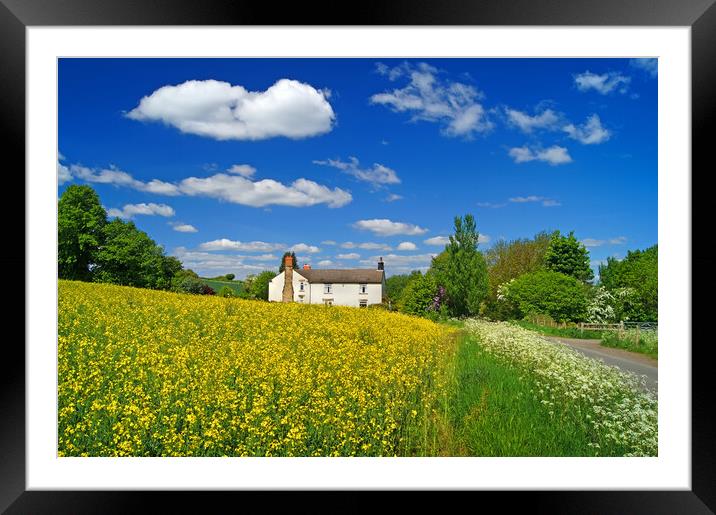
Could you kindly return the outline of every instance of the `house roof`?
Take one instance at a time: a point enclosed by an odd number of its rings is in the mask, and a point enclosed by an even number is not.
[[[294,271],[307,279],[309,283],[381,283],[383,279],[383,275],[384,271],[372,269],[303,269]]]

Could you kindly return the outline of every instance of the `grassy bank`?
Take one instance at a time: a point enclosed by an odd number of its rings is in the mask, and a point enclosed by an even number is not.
[[[602,331],[586,330],[582,331],[578,328],[563,328],[543,326],[524,320],[513,320],[511,323],[518,326],[544,335],[570,338],[601,339],[608,331]]]
[[[620,339],[618,332],[606,332],[602,339],[601,345],[614,348],[618,348],[638,353],[644,354],[658,360],[658,334],[656,330],[640,330],[638,334],[636,330],[631,329],[625,331]]]

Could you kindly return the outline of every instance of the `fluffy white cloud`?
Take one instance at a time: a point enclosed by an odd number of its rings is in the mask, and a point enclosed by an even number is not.
[[[172,224],[173,230],[178,232],[187,233],[194,233],[198,232],[198,228],[197,230],[193,225],[181,223],[175,223],[177,224]]]
[[[631,79],[616,72],[610,72],[602,74],[597,74],[588,71],[574,76],[574,80],[577,87],[580,91],[586,91],[593,90],[603,95],[608,94],[616,90],[622,94],[626,93]]]
[[[320,248],[303,243],[299,243],[290,247],[289,250],[294,252],[314,254],[320,252]]]
[[[360,168],[359,161],[356,157],[350,156],[348,162],[341,161],[340,159],[314,160],[313,163],[326,166],[330,166],[338,169],[349,175],[350,175],[361,181],[367,182],[375,186],[379,186],[391,184],[397,184],[401,182],[395,171],[379,163],[374,163],[371,168]]]
[[[174,216],[175,212],[173,208],[165,204],[147,203],[141,203],[137,204],[125,204],[122,209],[112,208],[107,211],[108,216],[129,219],[137,215],[144,215],[151,216],[156,215],[166,217]]]
[[[426,233],[428,230],[415,225],[401,222],[395,222],[388,219],[371,219],[369,220],[360,220],[354,223],[353,227],[357,229],[370,231],[379,236],[408,235],[418,235]]]
[[[581,241],[585,247],[597,247],[602,246],[606,244],[617,245],[626,244],[627,238],[623,236],[616,237],[607,239],[602,239],[586,238]]]
[[[608,140],[611,134],[610,131],[602,126],[600,118],[596,113],[588,117],[585,123],[579,126],[571,124],[566,125],[563,129],[571,138],[576,140],[583,144],[598,144]]]
[[[335,257],[340,260],[352,260],[359,259],[361,256],[357,253],[347,253],[343,254],[337,254]]]
[[[370,250],[391,250],[390,245],[379,243],[372,242],[356,243],[348,241],[341,244],[340,247],[346,249],[354,249],[356,248]]]
[[[506,206],[508,204],[504,203],[500,203],[484,202],[478,202],[475,204],[479,207],[488,208],[501,208]]]
[[[553,110],[547,109],[537,115],[531,116],[524,112],[513,109],[507,108],[506,113],[508,121],[511,125],[518,127],[522,132],[529,133],[536,129],[550,129],[555,127],[560,118]]]
[[[396,194],[389,194],[384,200],[387,202],[393,202],[399,200],[403,198],[403,196]]]
[[[437,69],[425,63],[419,63],[416,67],[406,63],[394,68],[389,68],[381,63],[377,68],[378,73],[385,75],[392,81],[403,77],[408,79],[408,84],[404,87],[372,95],[370,99],[370,103],[387,106],[395,112],[411,112],[413,121],[421,120],[442,123],[442,133],[449,136],[458,136],[469,137],[476,133],[489,131],[494,125],[487,118],[484,107],[478,101],[483,95],[471,85],[439,79]]]
[[[203,243],[199,245],[200,250],[210,251],[233,250],[251,252],[271,252],[285,247],[285,245],[280,243],[270,243],[259,241],[244,242],[238,241],[234,241],[224,238],[216,240]]]
[[[413,268],[421,266],[429,266],[433,257],[434,257],[438,254],[432,253],[425,253],[427,254],[405,255],[388,254],[384,256],[374,256],[360,261],[361,264],[374,266],[378,259],[382,257],[385,264],[385,269],[395,272],[396,268],[400,268],[404,267]]]
[[[176,128],[182,132],[222,140],[258,140],[281,136],[295,139],[318,135],[331,131],[335,117],[326,92],[295,80],[281,79],[264,91],[251,92],[239,85],[213,80],[191,80],[178,85],[167,85],[142,98],[138,106],[125,115],[129,118],[142,121],[159,121]]]
[[[654,79],[658,74],[658,59],[654,58],[636,58],[630,60],[630,65],[635,68],[640,69],[646,72]]]
[[[445,236],[434,236],[436,237],[429,238],[425,240],[424,239],[424,243],[428,245],[439,246],[443,246],[448,244],[449,242],[449,237]]]
[[[253,207],[264,207],[270,205],[281,205],[295,207],[303,207],[324,204],[331,208],[341,207],[352,201],[352,194],[337,187],[333,189],[304,178],[297,179],[289,185],[270,179],[255,181],[240,175],[221,173],[202,178],[188,177],[177,183],[170,183],[154,179],[148,182],[139,181],[130,174],[115,167],[97,170],[73,164],[70,168],[71,175],[87,182],[109,184],[131,188],[141,191],[170,196],[186,195],[208,197]]]
[[[410,251],[415,250],[418,248],[417,247],[414,243],[405,241],[407,242],[401,242],[396,248],[396,250],[401,251]]]
[[[64,165],[58,160],[57,163],[57,174],[58,184],[61,185],[72,180],[72,175],[68,167]]]
[[[320,266],[332,266],[334,263],[330,260],[322,260],[318,262],[319,267]]]
[[[566,148],[555,145],[545,149],[533,149],[526,146],[511,148],[508,153],[513,159],[515,163],[522,163],[536,160],[546,162],[552,165],[556,165],[568,163],[573,161]]]
[[[178,186],[180,191],[185,195],[210,197],[253,207],[262,207],[270,205],[280,205],[296,207],[302,207],[325,203],[329,207],[334,208],[343,206],[352,201],[351,193],[336,187],[332,189],[301,177],[289,185],[270,179],[265,179],[258,181],[252,181],[244,177],[220,173],[206,178],[190,177],[182,180]]]
[[[256,172],[256,168],[250,165],[244,164],[235,164],[230,167],[227,171],[233,174],[237,174],[247,178],[253,177]]]

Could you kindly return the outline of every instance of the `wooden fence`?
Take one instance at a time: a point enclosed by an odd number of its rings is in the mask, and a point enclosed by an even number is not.
[[[639,344],[642,330],[656,330],[658,326],[653,322],[626,322],[622,321],[618,323],[590,323],[582,322],[578,323],[568,322],[555,322],[551,317],[544,315],[533,315],[527,318],[532,323],[548,327],[565,329],[570,328],[579,329],[581,335],[585,331],[613,331],[617,332],[620,339],[623,339],[627,330],[635,330],[635,335],[636,343]]]

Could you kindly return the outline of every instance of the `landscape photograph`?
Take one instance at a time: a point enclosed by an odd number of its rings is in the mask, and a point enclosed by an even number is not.
[[[57,163],[57,457],[658,457],[658,59],[633,58],[62,58],[57,61],[58,120]]]

